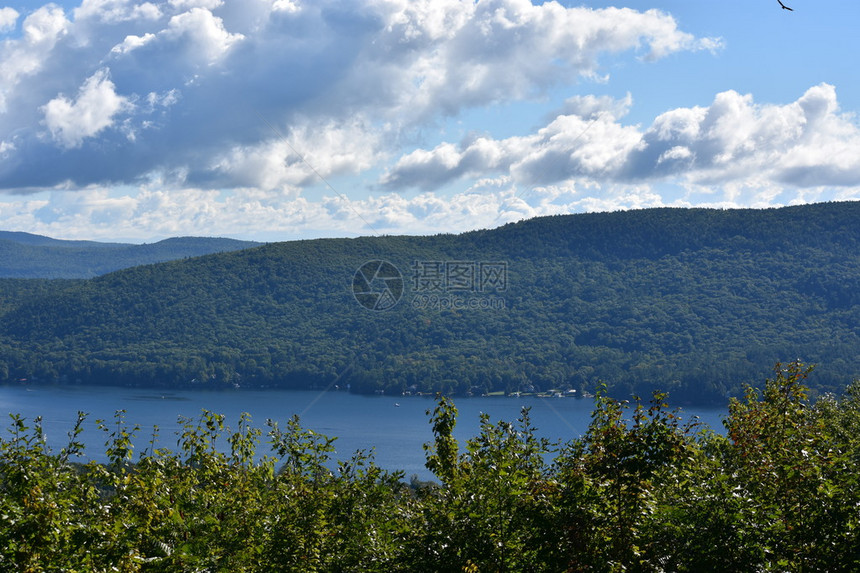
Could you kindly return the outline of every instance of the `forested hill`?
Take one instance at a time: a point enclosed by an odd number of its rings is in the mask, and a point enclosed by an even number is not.
[[[224,238],[190,237],[173,238],[149,244],[106,243],[93,241],[60,240],[33,234],[18,232],[0,231],[0,278],[89,278],[124,268],[214,253],[234,251],[259,245],[259,243]]]
[[[261,385],[300,388],[338,386],[361,392],[444,391],[450,393],[547,390],[592,391],[602,382],[619,396],[660,387],[682,402],[723,402],[727,393],[738,393],[743,383],[763,381],[776,361],[798,359],[819,365],[808,381],[815,390],[839,390],[860,374],[860,205],[852,201],[763,210],[650,209],[638,211],[546,217],[462,235],[315,240],[277,243],[240,251],[128,269],[84,281],[2,281],[0,378],[92,383],[185,386]]]

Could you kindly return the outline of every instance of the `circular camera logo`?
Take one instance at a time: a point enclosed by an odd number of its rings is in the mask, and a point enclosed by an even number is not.
[[[394,307],[403,295],[404,285],[403,278],[397,267],[387,261],[373,260],[365,263],[356,271],[353,281],[353,294],[358,303],[370,310],[381,311]]]

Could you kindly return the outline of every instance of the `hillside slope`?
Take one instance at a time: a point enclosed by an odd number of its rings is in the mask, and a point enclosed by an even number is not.
[[[762,380],[776,361],[799,358],[819,365],[809,382],[819,390],[838,390],[860,374],[860,203],[851,202],[762,210],[651,209],[642,211],[545,217],[462,235],[297,241],[124,270],[85,281],[69,281],[23,297],[21,283],[2,283],[7,303],[0,305],[0,378],[139,385],[324,387],[336,384],[362,392],[443,391],[457,393],[498,391],[561,390],[593,391],[602,382],[620,396],[663,388],[680,400],[702,403],[723,401],[727,393],[738,393],[743,383]],[[388,265],[365,265],[370,261],[387,261]]]
[[[0,231],[0,278],[88,278],[129,267],[221,252],[228,252],[258,246],[259,243],[222,238],[194,237],[173,238],[149,244],[104,243],[93,241],[76,241],[60,240],[27,233]]]

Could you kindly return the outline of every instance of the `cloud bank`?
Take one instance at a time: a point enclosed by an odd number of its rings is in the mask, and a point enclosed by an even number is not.
[[[177,234],[229,234],[260,238],[255,228],[271,235],[457,231],[545,213],[682,203],[698,193],[714,204],[732,204],[748,192],[765,202],[792,186],[812,196],[831,185],[849,197],[860,184],[858,129],[853,117],[840,111],[834,86],[819,84],[788,105],[762,104],[732,90],[718,94],[708,107],[679,108],[660,114],[648,127],[624,122],[636,94],[621,99],[576,94],[535,130],[502,139],[486,133],[425,146],[429,132],[476,109],[544,98],[554,90],[599,85],[612,79],[605,62],[622,59],[644,66],[675,54],[702,52],[705,59],[722,49],[721,40],[684,33],[671,15],[655,10],[573,7],[520,0],[365,0],[347,3],[330,0],[248,0],[239,4],[212,0],[86,0],[68,12],[53,3],[30,11],[0,10],[0,170],[0,226],[62,236],[149,238]],[[334,179],[340,192],[320,183]]]
[[[592,98],[573,98],[557,117],[533,134],[498,140],[483,137],[459,144],[443,143],[430,150],[418,149],[400,158],[382,180],[388,188],[415,187],[430,191],[455,179],[493,173],[505,176],[524,187],[579,181],[625,183],[670,181],[690,185],[717,185],[751,182],[807,187],[830,186],[857,186],[860,181],[860,131],[853,115],[840,113],[834,85],[822,84],[812,88],[788,105],[756,104],[751,96],[729,91],[718,94],[709,107],[678,108],[659,115],[647,129],[623,124],[622,120],[631,102]]]
[[[69,15],[51,4],[26,15],[21,35],[2,44],[3,84],[0,130],[7,148],[18,150],[0,173],[0,188],[16,190],[61,184],[135,183],[160,173],[181,173],[187,182],[221,187],[293,184],[287,165],[281,178],[253,176],[261,154],[285,164],[295,160],[288,149],[272,158],[280,147],[261,119],[272,123],[290,139],[309,131],[366,129],[365,139],[375,145],[395,139],[439,118],[497,101],[530,97],[554,85],[598,73],[600,56],[634,49],[645,59],[657,59],[675,51],[713,48],[714,40],[698,40],[678,29],[672,17],[655,11],[642,13],[627,9],[564,8],[552,2],[537,7],[524,0],[373,1],[354,3],[315,2],[310,3],[252,0],[239,7],[212,0],[135,3],[129,0],[86,0]],[[366,169],[365,158],[355,156],[355,162],[337,161],[319,167],[328,174]],[[103,172],[81,167],[84,159],[113,165]],[[8,28],[19,16],[4,10],[0,24]],[[46,175],[44,167],[46,154],[54,167]],[[343,153],[331,146],[322,155]],[[77,154],[63,153],[70,148],[82,150]],[[344,142],[335,135],[330,145]]]

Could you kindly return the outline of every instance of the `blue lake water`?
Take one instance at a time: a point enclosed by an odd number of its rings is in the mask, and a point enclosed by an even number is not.
[[[125,421],[141,428],[134,442],[138,452],[147,447],[154,425],[160,427],[158,446],[176,449],[176,432],[181,429],[178,416],[197,418],[204,409],[227,416],[225,422],[234,429],[243,411],[251,414],[254,426],[265,430],[266,419],[276,420],[283,427],[294,414],[298,414],[303,427],[336,439],[337,459],[348,459],[357,449],[374,450],[375,462],[385,469],[405,471],[406,477],[416,474],[423,479],[433,478],[424,466],[423,444],[433,440],[427,410],[435,408],[435,400],[425,397],[363,396],[340,392],[252,390],[208,391],[171,391],[117,387],[55,386],[0,386],[0,414],[16,413],[29,420],[41,415],[49,445],[57,451],[68,442],[67,434],[73,427],[79,410],[88,414],[82,439],[86,446],[85,459],[104,461],[104,435],[96,426],[96,419],[112,421],[116,410],[126,410]],[[462,442],[479,434],[480,413],[488,413],[492,421],[516,421],[523,406],[529,406],[532,423],[539,435],[555,440],[567,441],[580,436],[587,430],[594,403],[589,399],[521,397],[465,397],[454,400],[459,412],[455,435]],[[683,408],[683,418],[695,416],[720,433],[726,408]],[[0,424],[0,430],[6,434],[9,422]],[[260,453],[270,453],[263,442]],[[220,446],[228,447],[225,435]]]

